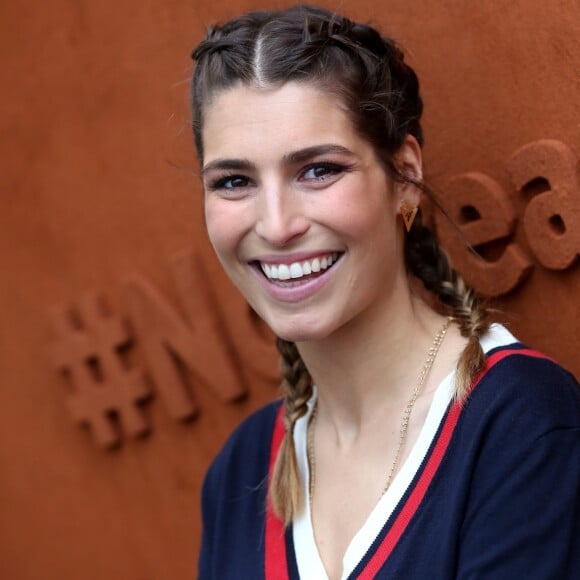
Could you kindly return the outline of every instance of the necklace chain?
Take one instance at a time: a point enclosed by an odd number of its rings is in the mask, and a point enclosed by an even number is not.
[[[407,404],[404,410],[399,432],[399,438],[394,460],[392,462],[382,494],[386,493],[391,484],[399,463],[402,450],[407,438],[408,428],[411,415],[416,401],[423,388],[424,384],[433,364],[452,320],[449,316],[435,337],[429,349],[427,358],[421,370],[414,388]],[[311,505],[314,492],[316,467],[314,443],[314,433],[317,415],[318,403],[316,402],[310,418],[308,431],[307,450],[307,455],[310,475],[309,482],[309,500]]]

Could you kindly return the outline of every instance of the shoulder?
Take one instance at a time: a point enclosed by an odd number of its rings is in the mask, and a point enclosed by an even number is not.
[[[254,413],[237,427],[211,465],[204,480],[201,502],[203,525],[202,545],[199,562],[199,578],[210,578],[259,577],[256,572],[263,567],[264,531],[270,449],[276,420],[281,403],[279,401],[270,404]]]
[[[506,342],[510,333],[504,334],[505,328],[495,328],[496,340],[487,341],[490,348],[486,349],[488,364],[466,404],[466,408],[474,407],[477,413],[486,415],[492,413],[495,419],[506,413],[511,416],[510,422],[528,423],[534,431],[549,430],[555,428],[580,428],[580,389],[577,381],[572,374],[547,356],[516,341]]]
[[[241,423],[232,433],[221,450],[212,462],[205,479],[204,488],[216,489],[225,483],[227,486],[244,482],[256,485],[267,475],[272,437],[277,416],[282,402],[277,400],[256,411]]]
[[[240,424],[231,434],[221,451],[216,458],[218,462],[230,458],[238,457],[240,452],[247,453],[254,455],[270,449],[271,437],[279,410],[282,404],[280,400],[276,400],[253,413]]]
[[[580,452],[580,389],[574,376],[548,357],[517,342],[509,341],[486,348],[487,366],[460,412],[451,476],[446,481],[460,482],[465,509],[462,513],[460,561],[457,568],[459,578],[483,575],[492,578],[572,578],[580,568],[576,547],[580,540],[578,491],[580,487],[580,464],[577,459]],[[534,509],[545,505],[548,509]]]
[[[487,350],[488,366],[461,411],[454,463],[453,481],[461,481],[465,501],[461,529],[461,550],[458,567],[458,577],[521,578],[573,578],[580,568],[577,547],[580,540],[580,507],[578,492],[580,488],[580,389],[574,376],[551,359],[518,343],[512,343]]]

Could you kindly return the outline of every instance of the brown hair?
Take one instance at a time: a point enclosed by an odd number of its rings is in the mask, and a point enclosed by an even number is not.
[[[193,126],[196,148],[201,163],[204,155],[202,135],[204,108],[210,104],[213,96],[240,83],[260,87],[278,86],[290,81],[310,83],[338,97],[345,106],[357,132],[370,142],[395,180],[412,183],[430,193],[423,185],[401,174],[390,160],[410,134],[422,145],[423,137],[420,121],[423,107],[416,74],[404,60],[403,52],[392,39],[382,36],[373,28],[320,8],[309,6],[297,6],[277,12],[262,11],[245,14],[223,25],[209,28],[205,38],[192,53],[197,62],[192,79]],[[457,399],[464,400],[474,377],[484,365],[485,357],[478,338],[489,328],[487,313],[473,292],[453,268],[430,229],[425,226],[420,210],[405,241],[405,259],[408,271],[420,280],[438,300],[441,307],[457,321],[462,335],[470,340],[458,362]],[[281,355],[282,386],[284,397],[286,433],[276,463],[270,489],[270,495],[276,513],[288,524],[301,510],[303,501],[293,437],[293,426],[307,411],[307,402],[312,393],[312,381],[295,344],[278,338],[277,345]]]

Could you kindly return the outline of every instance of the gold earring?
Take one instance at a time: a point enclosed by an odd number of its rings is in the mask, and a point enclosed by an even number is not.
[[[404,199],[401,203],[400,208],[401,213],[405,226],[407,232],[409,232],[412,226],[414,220],[418,211],[418,207],[408,200]]]

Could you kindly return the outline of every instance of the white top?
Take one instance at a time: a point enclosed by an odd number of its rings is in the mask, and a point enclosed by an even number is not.
[[[388,489],[381,497],[362,526],[352,539],[343,557],[342,579],[346,579],[363,558],[375,539],[379,534],[416,475],[432,443],[447,409],[453,397],[455,370],[443,379],[436,389],[423,427],[409,455],[393,479]],[[300,580],[329,580],[318,551],[314,536],[309,503],[307,500],[303,512],[293,523],[293,538]],[[309,469],[307,453],[307,433],[309,420],[316,401],[316,388],[312,397],[308,402],[308,412],[296,422],[294,429],[294,437],[304,496],[309,497]],[[495,323],[481,340],[484,353],[499,346],[517,342],[516,338],[504,327]]]

